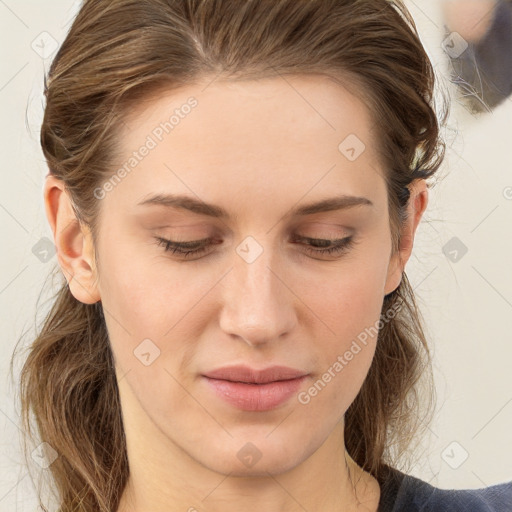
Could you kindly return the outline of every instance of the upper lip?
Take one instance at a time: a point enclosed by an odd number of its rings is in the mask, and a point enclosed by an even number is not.
[[[257,383],[267,383],[276,381],[293,379],[307,375],[305,371],[284,366],[273,366],[258,370],[247,366],[240,365],[238,366],[223,367],[205,373],[204,376],[211,378],[236,382]]]

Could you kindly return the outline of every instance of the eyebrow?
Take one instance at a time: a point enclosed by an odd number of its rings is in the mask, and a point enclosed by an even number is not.
[[[219,206],[207,203],[185,195],[161,194],[157,194],[149,197],[138,203],[139,206],[145,206],[154,205],[187,210],[197,214],[210,216],[215,218],[224,219],[229,219],[230,215],[226,210]],[[297,207],[287,214],[288,217],[303,216],[326,212],[346,209],[358,206],[373,206],[373,202],[366,198],[362,197],[347,195],[325,199]]]

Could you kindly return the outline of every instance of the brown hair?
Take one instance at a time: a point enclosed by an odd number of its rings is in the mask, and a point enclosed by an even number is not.
[[[442,163],[445,148],[439,134],[441,124],[435,112],[433,92],[435,76],[410,14],[400,0],[363,0],[86,0],[52,63],[45,84],[46,107],[41,130],[41,144],[51,173],[63,181],[70,196],[78,220],[89,227],[95,241],[98,227],[98,202],[93,191],[112,175],[112,163],[118,149],[116,137],[129,110],[163,91],[191,84],[210,75],[236,80],[300,73],[320,73],[339,81],[367,104],[373,118],[387,184],[394,252],[399,246],[399,228],[404,219],[412,180],[431,178]],[[27,435],[34,436],[29,414],[34,415],[40,440],[49,444],[60,455],[49,467],[58,495],[60,511],[116,511],[129,471],[117,383],[101,302],[91,305],[77,301],[64,280],[35,340],[31,343],[21,374],[22,416]],[[382,482],[387,466],[402,467],[404,456],[420,425],[432,411],[434,391],[430,355],[412,288],[404,272],[400,286],[384,298],[376,353],[363,387],[345,414],[346,449],[357,464]],[[421,376],[428,378],[427,386],[420,392]]]

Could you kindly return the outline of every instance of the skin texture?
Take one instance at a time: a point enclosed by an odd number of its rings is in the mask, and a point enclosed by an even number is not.
[[[397,288],[411,252],[415,231],[428,202],[425,180],[413,182],[401,250],[392,257],[385,181],[376,150],[371,118],[367,106],[335,82],[323,76],[310,75],[234,83],[210,80],[165,94],[133,110],[119,139],[124,157],[115,163],[121,166],[163,120],[193,96],[199,103],[127,176],[100,200],[101,218],[98,246],[99,262],[95,261],[90,231],[75,222],[67,194],[58,180],[48,175],[44,191],[47,216],[55,237],[59,262],[75,298],[87,304],[102,301],[115,360],[125,426],[131,475],[119,512],[184,510],[224,511],[377,510],[380,489],[375,479],[358,468],[344,449],[344,414],[361,388],[374,355],[376,340],[370,336],[360,352],[307,404],[301,404],[295,396],[271,412],[242,412],[215,396],[199,377],[206,371],[228,365],[245,364],[259,369],[278,363],[310,373],[300,390],[307,390],[346,351],[361,332],[378,322],[384,296]],[[223,220],[160,206],[136,206],[151,193],[182,193],[226,208],[231,218]],[[344,194],[367,197],[374,204],[294,218],[286,215],[296,206]],[[220,241],[196,259],[186,260],[159,247],[154,237],[193,242],[211,236]],[[293,234],[319,239],[338,239],[354,234],[355,245],[342,255],[315,255],[306,251],[314,246],[293,242]],[[134,356],[134,350],[148,337],[162,352],[148,367]],[[352,162],[337,147],[349,134],[355,134],[367,148]],[[253,237],[263,252],[250,264],[236,252],[248,236]],[[243,464],[236,454],[250,441],[262,456],[251,468]],[[348,476],[358,482],[354,490]]]
[[[478,43],[485,35],[490,28],[492,24],[495,9],[498,3],[497,0],[443,0],[442,4],[442,8],[445,21],[450,30],[458,33],[468,42]]]

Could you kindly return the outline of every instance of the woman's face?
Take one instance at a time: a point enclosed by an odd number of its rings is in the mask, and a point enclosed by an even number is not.
[[[125,169],[97,192],[101,216],[97,247],[99,262],[97,289],[103,305],[117,372],[128,444],[146,459],[169,464],[169,455],[178,453],[211,470],[237,475],[287,471],[312,455],[332,436],[342,437],[344,413],[357,395],[369,370],[376,344],[375,334],[384,297],[398,286],[402,269],[391,255],[391,238],[384,172],[378,158],[372,122],[366,105],[329,79],[318,76],[298,76],[257,81],[204,83],[173,91],[132,111],[119,138],[123,154],[114,170]],[[204,377],[214,370],[241,365],[259,370],[276,365],[293,368],[306,377],[283,384],[236,384]],[[211,239],[210,243],[190,245],[182,251],[201,249],[188,257],[165,250],[159,238],[183,243]],[[311,240],[344,240],[345,246],[337,253],[320,252],[338,244]],[[328,200],[338,207],[303,209],[307,205]],[[155,195],[174,197],[166,204],[149,201]],[[232,380],[244,379],[231,373]]]

